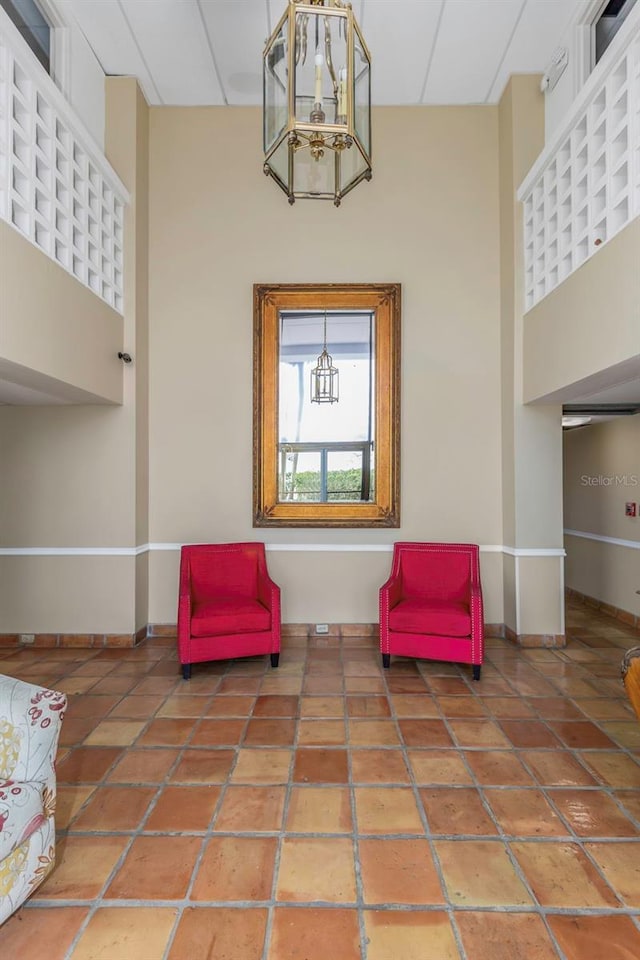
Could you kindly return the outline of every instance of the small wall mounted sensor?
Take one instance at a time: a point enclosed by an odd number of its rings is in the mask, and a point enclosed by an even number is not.
[[[553,90],[567,67],[569,58],[568,48],[564,47],[558,47],[554,53],[552,59],[545,72],[541,81],[540,88],[543,93]]]

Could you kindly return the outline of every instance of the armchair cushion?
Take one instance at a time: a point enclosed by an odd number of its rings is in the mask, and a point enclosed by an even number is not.
[[[213,600],[195,602],[192,609],[191,626],[191,634],[197,637],[223,635],[233,633],[245,633],[267,631],[271,628],[271,617],[269,611],[257,600],[242,597],[234,598],[219,597]]]
[[[467,604],[450,600],[442,600],[434,598],[429,600],[423,599],[403,599],[396,606],[391,608],[389,614],[389,629],[398,632],[458,637],[469,637],[471,632],[470,610]]]
[[[193,553],[190,559],[191,593],[194,601],[203,600],[213,597],[257,597],[257,572],[255,560],[250,553],[241,551],[237,552],[232,551],[214,557],[211,552],[201,554]]]
[[[401,563],[402,591],[404,597],[428,599],[429,603],[436,601],[468,601],[470,581],[470,564],[468,555],[457,553],[448,553],[443,550],[437,553],[404,551]]]

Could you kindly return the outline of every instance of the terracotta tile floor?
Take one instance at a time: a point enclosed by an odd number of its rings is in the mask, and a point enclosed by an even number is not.
[[[71,697],[58,764],[58,865],[34,898],[0,929],[0,956],[5,960],[191,960],[606,960],[636,960],[640,955],[640,729],[618,680],[622,652],[639,641],[622,625],[579,606],[568,610],[569,645],[563,650],[519,650],[505,642],[490,639],[481,683],[472,683],[469,667],[396,659],[384,673],[373,640],[356,638],[285,641],[278,671],[265,658],[197,666],[189,683],[180,679],[174,640],[152,640],[136,650],[0,650],[0,671],[65,690]]]

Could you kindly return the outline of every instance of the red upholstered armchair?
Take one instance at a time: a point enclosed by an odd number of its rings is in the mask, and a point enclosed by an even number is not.
[[[178,616],[178,649],[184,679],[190,679],[192,663],[270,653],[272,667],[278,667],[280,644],[280,589],[269,577],[266,565],[264,544],[259,542],[188,545],[182,547],[181,556]]]
[[[482,596],[479,568],[479,546],[471,544],[421,543],[399,542],[394,544],[393,566],[390,577],[380,590],[380,645],[384,667],[389,668],[391,654],[473,664],[473,679],[479,681],[484,652],[484,629]]]

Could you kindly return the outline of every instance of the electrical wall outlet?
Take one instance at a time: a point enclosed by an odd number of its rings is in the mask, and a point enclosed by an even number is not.
[[[316,634],[329,634],[329,625],[326,623],[318,623],[315,627]]]
[[[32,634],[20,634],[20,643],[25,644],[33,644],[35,640],[35,635],[31,633]]]

